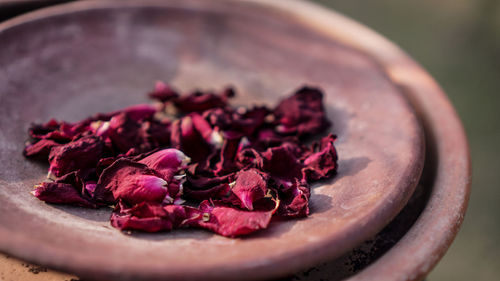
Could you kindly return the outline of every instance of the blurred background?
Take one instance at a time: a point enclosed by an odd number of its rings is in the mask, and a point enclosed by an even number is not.
[[[444,89],[460,116],[468,136],[471,150],[473,174],[472,192],[466,217],[458,236],[445,256],[427,278],[428,281],[447,280],[500,280],[500,185],[500,149],[495,147],[500,143],[500,1],[492,0],[442,0],[438,1],[422,0],[409,0],[405,1],[389,0],[368,1],[356,0],[345,1],[333,0],[313,0],[348,16],[372,28],[400,46],[432,75]]]
[[[422,0],[409,0],[405,1],[389,0],[368,1],[356,0],[345,1],[335,0],[311,0],[344,14],[370,27],[396,43],[418,62],[423,65],[445,90],[461,118],[468,135],[471,149],[473,173],[472,192],[467,215],[458,236],[445,256],[428,277],[427,281],[446,280],[498,280],[500,275],[500,245],[497,241],[500,236],[500,149],[494,147],[500,144],[500,84],[500,1],[492,0],[442,0],[438,1]],[[22,2],[28,0],[1,1],[0,21],[26,11],[6,2]],[[48,1],[38,0],[39,6],[67,1]]]

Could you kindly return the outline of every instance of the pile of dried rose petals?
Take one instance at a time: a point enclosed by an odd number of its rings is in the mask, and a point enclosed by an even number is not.
[[[181,96],[168,85],[158,82],[155,89],[149,96],[159,102],[155,105],[137,105],[114,112],[94,116],[73,124],[51,120],[46,124],[34,125],[29,129],[30,141],[23,152],[26,157],[50,162],[48,182],[39,183],[32,193],[39,199],[49,203],[69,204],[90,208],[115,206],[110,220],[113,226],[122,230],[163,231],[185,227],[203,228],[228,237],[244,235],[267,227],[272,217],[291,218],[306,217],[309,213],[310,182],[332,177],[337,169],[337,154],[334,146],[335,136],[329,135],[306,147],[304,140],[325,131],[329,125],[322,102],[323,95],[317,88],[303,87],[271,109],[266,107],[234,108],[228,106],[228,100],[236,94],[229,88],[218,94],[198,91]]]

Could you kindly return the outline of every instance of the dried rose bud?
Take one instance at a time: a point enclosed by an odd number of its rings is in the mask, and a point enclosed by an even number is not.
[[[114,199],[121,199],[131,204],[135,204],[143,202],[162,202],[168,193],[167,182],[159,177],[151,175],[136,175],[132,176],[127,176],[121,179],[116,179],[120,181],[118,188],[113,191]]]
[[[150,169],[144,164],[127,159],[122,158],[117,160],[110,166],[103,170],[98,181],[95,189],[93,198],[97,201],[112,204],[117,202],[120,198],[129,203],[136,203],[144,201],[149,201],[162,202],[168,191],[166,186],[167,182],[159,177],[155,171]]]
[[[156,152],[146,157],[138,162],[147,165],[150,169],[154,170],[163,176],[166,181],[170,181],[175,174],[180,170],[186,169],[188,164],[190,163],[191,159],[185,155],[182,151],[175,149],[172,148],[168,149],[164,149]]]

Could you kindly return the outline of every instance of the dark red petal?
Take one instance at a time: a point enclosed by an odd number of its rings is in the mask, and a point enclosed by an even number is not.
[[[139,122],[139,121],[148,120],[152,118],[156,112],[156,108],[154,106],[147,104],[137,104],[139,105],[135,105],[127,107],[119,111],[126,114],[128,118],[129,118],[134,121]]]
[[[304,161],[304,165],[303,172],[304,176],[307,181],[313,181],[326,178],[333,176],[336,172],[337,166],[337,153],[334,144],[336,137],[332,135],[323,138],[320,142],[319,151],[313,153],[307,157]]]
[[[109,136],[114,146],[119,152],[124,153],[128,152],[132,148],[138,149],[139,151],[143,151],[148,150],[149,146],[145,141],[145,133],[142,129],[141,125],[136,121],[131,118],[125,113],[121,113],[112,117],[109,123]]]
[[[32,144],[28,144],[25,148],[23,152],[24,156],[30,158],[39,160],[43,160],[47,161],[49,155],[52,148],[60,145],[60,144],[52,140],[48,139],[42,139]]]
[[[237,156],[237,164],[240,169],[249,168],[256,168],[260,170],[262,170],[264,166],[264,159],[262,155],[258,152],[255,150],[251,148],[247,148],[240,151]]]
[[[88,199],[84,198],[78,190],[72,185],[67,183],[55,182],[45,182],[36,186],[36,189],[31,193],[37,198],[48,203],[61,204],[69,204],[83,207],[92,208],[97,208],[97,205]]]
[[[237,137],[235,138],[225,138],[223,142],[222,147],[220,154],[220,161],[216,165],[215,175],[224,175],[236,171],[238,168],[236,164],[236,158],[240,143],[241,137]]]
[[[186,113],[195,112],[202,112],[211,108],[224,107],[227,105],[227,100],[235,95],[233,88],[227,88],[219,95],[212,93],[207,93],[196,91],[188,95],[184,95],[178,98],[173,101],[175,106],[182,112]]]
[[[85,169],[94,168],[103,155],[104,149],[104,143],[99,137],[87,136],[67,144],[53,147],[49,155],[49,160],[50,164],[49,173],[58,177],[70,172]]]
[[[323,95],[319,89],[308,87],[307,86],[298,90],[294,95],[283,100],[280,103],[274,110],[274,114],[278,122],[277,131],[282,134],[288,135],[291,134],[295,134],[299,136],[309,135],[319,133],[326,129],[329,125],[324,109],[322,101]]]
[[[291,184],[286,184],[282,185],[279,191],[279,195],[280,203],[278,210],[278,215],[282,217],[298,218],[302,217],[306,217],[309,213],[309,208],[308,203],[310,195],[309,187],[297,181]]]
[[[264,158],[264,170],[269,172],[273,178],[274,177],[291,180],[296,179],[301,179],[302,175],[301,171],[303,166],[300,162],[296,157],[293,150],[286,146],[281,146],[268,149],[267,151],[263,153]]]
[[[197,219],[196,224],[199,227],[207,229],[224,236],[229,237],[235,237],[249,234],[261,229],[267,228],[272,216],[273,211],[245,211],[222,205],[214,205],[204,200],[200,205],[199,210],[200,208],[201,213]]]
[[[157,83],[156,81],[155,89],[151,92],[148,94],[150,98],[157,100],[161,102],[166,102],[175,99],[179,96],[178,92],[174,90],[171,86],[164,83],[160,81],[158,81]]]
[[[193,121],[192,116],[186,116],[181,119],[172,123],[171,130],[171,143],[173,147],[178,149],[182,151],[187,155],[195,162],[202,160],[207,158],[213,150],[212,146],[208,143],[202,135],[197,129],[194,125]]]
[[[170,122],[161,122],[154,120],[151,121],[147,121],[142,124],[142,129],[145,133],[145,137],[147,142],[151,144],[152,147],[165,147],[170,145]]]
[[[192,188],[192,184],[185,184],[183,191],[183,197],[189,200],[201,201],[211,199],[220,199],[228,197],[231,193],[230,192],[231,189],[229,183],[222,183],[211,187],[200,189]]]
[[[232,188],[232,193],[239,198],[241,202],[241,206],[249,210],[253,210],[253,203],[262,198],[266,195],[267,191],[267,177],[263,173],[256,169],[251,169],[239,172],[236,176],[236,179]]]
[[[111,224],[112,226],[121,230],[139,230],[147,232],[169,231],[173,228],[173,224],[166,211],[160,204],[141,203],[129,209],[124,203],[120,202],[116,207],[111,216]]]
[[[164,180],[158,177],[158,175],[144,164],[123,158],[116,161],[102,172],[94,192],[94,200],[101,201],[107,203],[115,203],[118,199],[122,199],[128,203],[133,204],[145,201],[150,202],[162,202],[168,193],[167,184]]]

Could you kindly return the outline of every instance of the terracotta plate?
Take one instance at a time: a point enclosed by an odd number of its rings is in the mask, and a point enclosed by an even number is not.
[[[105,278],[180,278],[193,280],[250,279],[278,276],[344,253],[385,226],[405,204],[412,193],[421,172],[424,146],[421,129],[409,104],[385,75],[369,57],[317,33],[275,10],[244,2],[229,4],[225,1],[150,1],[145,4],[128,2],[84,1],[43,10],[0,24],[0,164],[0,250],[24,259],[86,276]],[[304,83],[324,88],[328,114],[334,125],[331,131],[338,135],[339,175],[333,180],[315,185],[311,199],[311,216],[306,219],[272,223],[270,228],[248,238],[230,239],[199,230],[182,230],[161,234],[124,234],[109,226],[109,210],[94,210],[45,204],[29,195],[33,185],[44,179],[47,167],[24,159],[21,153],[30,121],[43,122],[53,117],[73,122],[94,113],[118,109],[124,106],[147,101],[144,95],[157,79],[164,79],[185,90],[195,88],[218,88],[231,83],[240,91],[235,104],[273,104]]]

